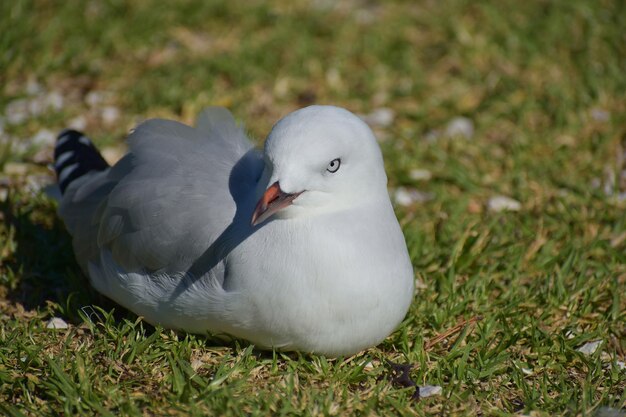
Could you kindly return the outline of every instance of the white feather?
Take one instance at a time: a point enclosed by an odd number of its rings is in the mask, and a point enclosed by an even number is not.
[[[57,169],[62,166],[64,162],[65,162],[69,159],[74,155],[74,151],[69,151],[62,153],[56,160],[54,166]]]
[[[73,171],[77,169],[79,165],[78,163],[75,163],[63,168],[58,177],[58,182],[61,183],[65,181]]]
[[[80,136],[79,141],[81,143],[86,146],[91,146],[91,141],[85,136]]]

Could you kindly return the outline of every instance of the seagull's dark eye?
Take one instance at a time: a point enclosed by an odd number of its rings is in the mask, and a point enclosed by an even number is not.
[[[327,171],[331,173],[336,173],[339,168],[341,164],[341,159],[337,158],[336,158],[329,163],[327,167]]]

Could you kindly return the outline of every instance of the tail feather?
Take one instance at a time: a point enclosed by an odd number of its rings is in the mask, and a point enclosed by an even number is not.
[[[57,175],[57,180],[62,193],[64,193],[67,187],[75,180],[91,171],[101,171],[107,169],[109,166],[100,153],[89,139],[82,133],[74,130],[66,129],[61,132],[58,136],[54,154],[55,159],[54,168]]]

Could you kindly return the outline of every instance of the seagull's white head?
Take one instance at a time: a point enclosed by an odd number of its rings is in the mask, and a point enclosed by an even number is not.
[[[271,217],[287,218],[345,209],[388,198],[386,186],[387,181],[380,149],[370,128],[359,118],[345,109],[332,106],[310,106],[294,112],[279,121],[273,128],[266,141],[264,150],[265,168],[261,183],[265,188],[253,214],[252,224],[256,225]]]

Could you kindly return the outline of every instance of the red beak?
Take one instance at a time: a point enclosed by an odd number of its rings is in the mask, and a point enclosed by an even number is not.
[[[253,213],[251,221],[252,226],[255,226],[263,222],[278,211],[292,204],[293,200],[299,196],[301,192],[289,194],[282,191],[278,182],[274,182],[265,192],[257,204]]]

